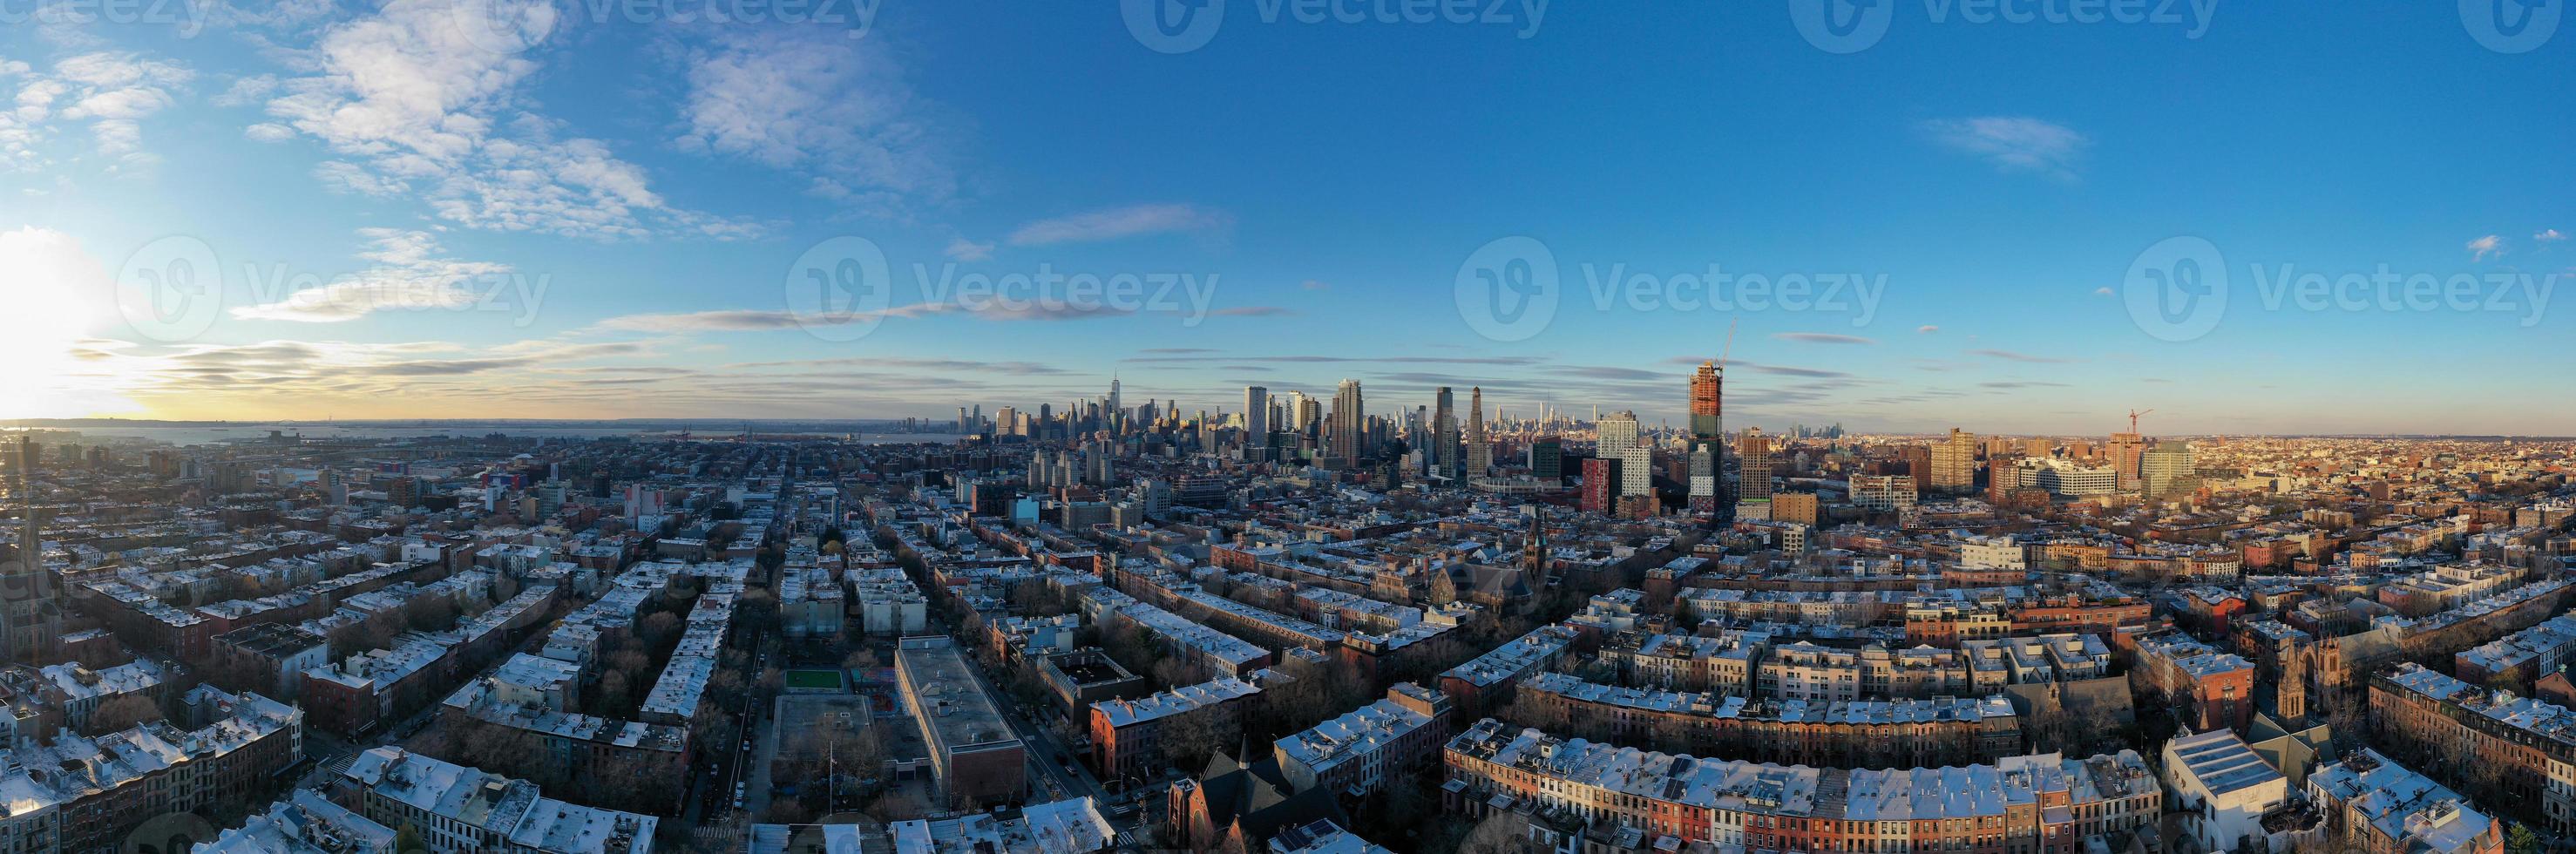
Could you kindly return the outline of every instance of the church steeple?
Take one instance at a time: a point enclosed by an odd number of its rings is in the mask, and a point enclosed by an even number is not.
[[[1524,539],[1523,568],[1533,589],[1542,585],[1545,577],[1547,547],[1544,512],[1538,504],[1524,505],[1530,522],[1530,532]]]

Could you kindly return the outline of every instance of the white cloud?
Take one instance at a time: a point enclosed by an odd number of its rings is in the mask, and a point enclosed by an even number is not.
[[[273,95],[279,86],[275,75],[261,74],[236,78],[223,93],[218,94],[211,100],[215,105],[229,107],[245,106],[263,103]]]
[[[1231,218],[1224,213],[1186,204],[1144,204],[1094,211],[1030,223],[1015,231],[1008,240],[1015,245],[1038,245],[1102,241],[1158,233],[1219,229],[1231,224]]]
[[[1109,306],[1072,305],[1051,301],[1032,301],[1022,304],[995,301],[970,305],[953,302],[927,302],[857,313],[827,320],[814,315],[801,315],[791,311],[738,309],[677,313],[626,315],[608,318],[596,324],[602,330],[662,333],[779,331],[798,328],[809,323],[839,324],[856,319],[914,319],[946,315],[964,316],[987,321],[1065,321],[1138,315],[1135,309]],[[1286,311],[1273,307],[1245,307],[1212,311],[1210,316],[1266,316]]]
[[[952,240],[944,250],[946,255],[955,260],[971,262],[988,260],[997,246],[989,241],[980,243],[961,237]]]
[[[280,95],[267,102],[267,113],[323,143],[341,158],[315,170],[331,188],[380,195],[416,189],[436,216],[470,228],[608,238],[643,236],[660,227],[727,236],[740,228],[713,217],[672,207],[651,190],[641,168],[619,159],[599,140],[563,136],[558,125],[525,110],[517,90],[540,66],[526,54],[543,47],[556,30],[558,9],[547,0],[391,0],[374,13],[322,27],[308,54],[315,74],[279,82]]]
[[[2499,235],[2490,234],[2468,242],[2464,247],[2473,252],[2473,261],[2479,261],[2503,254],[2504,248],[2503,242]]]
[[[1301,289],[1313,291],[1318,291],[1329,290],[1331,287],[1330,283],[1314,279],[1307,279],[1300,283]]]
[[[2566,240],[2566,235],[2553,228],[2543,230],[2533,235],[2534,242],[2540,244],[2546,244]]]
[[[1980,157],[2006,172],[2034,172],[2059,181],[2075,181],[2077,164],[2091,141],[2077,131],[2037,118],[1992,116],[1928,121],[1922,126],[1936,143],[1960,152]]]
[[[1920,334],[1933,334],[1939,331],[1941,327],[1926,324],[1918,327],[1916,331]]]
[[[944,202],[955,192],[955,178],[941,153],[944,145],[934,125],[918,117],[914,98],[881,40],[847,38],[847,31],[827,27],[795,26],[765,29],[733,28],[687,58],[688,93],[681,111],[688,129],[676,142],[686,151],[739,156],[772,168],[797,169],[813,176],[809,191],[835,200],[895,208]]]
[[[2112,288],[2105,286],[2096,289],[2093,293],[2097,296],[2109,297],[2116,295]]]
[[[0,110],[0,170],[41,168],[50,164],[44,153],[57,121],[88,121],[94,142],[92,152],[115,158],[120,165],[144,165],[156,159],[143,150],[142,121],[174,104],[172,92],[183,88],[195,75],[185,66],[136,53],[103,51],[75,55],[58,60],[48,72],[38,72],[25,62],[0,62],[0,78],[22,79],[6,110]]]
[[[313,168],[312,173],[328,191],[373,196],[389,196],[408,190],[408,185],[398,180],[381,177],[355,164],[343,161],[324,161]]]
[[[440,259],[440,245],[427,232],[371,228],[358,231],[372,246],[359,255],[377,266],[339,278],[321,286],[298,290],[273,303],[232,308],[231,314],[240,319],[323,323],[352,321],[381,310],[398,309],[452,308],[472,304],[476,298],[475,280],[513,272],[507,264]]]
[[[1808,343],[1867,345],[1878,343],[1874,340],[1866,337],[1827,333],[1791,332],[1774,334],[1775,339]]]

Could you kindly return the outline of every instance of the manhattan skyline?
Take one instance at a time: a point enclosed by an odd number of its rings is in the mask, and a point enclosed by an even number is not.
[[[604,20],[542,4],[403,1],[352,9],[208,10],[194,23],[52,21],[0,32],[0,179],[0,273],[16,285],[4,419],[945,418],[960,404],[1028,406],[1092,396],[1115,374],[1130,401],[1178,401],[1183,412],[1238,409],[1245,385],[1329,399],[1342,378],[1365,382],[1372,407],[1428,405],[1437,386],[1483,389],[1488,410],[1636,411],[1643,422],[1681,427],[1691,369],[1731,346],[1728,426],[1843,423],[1855,431],[2101,434],[2127,409],[2157,409],[2153,433],[2566,434],[2576,410],[2532,368],[2571,356],[2570,322],[2550,290],[2576,263],[2564,185],[2566,35],[2520,54],[2491,51],[2444,5],[2352,17],[2221,4],[2203,27],[1939,22],[1904,4],[1886,37],[1849,55],[1818,49],[1778,7],[1686,9],[1655,19],[1553,3],[1523,26],[1273,21],[1243,2],[1204,46],[1172,54],[1138,42],[1112,9],[862,5],[842,24]],[[2177,236],[2215,248],[2231,299],[2211,330],[2163,337],[2125,299],[2136,271]],[[1517,237],[1545,248],[1561,300],[1535,330],[1481,330],[1457,298],[1486,247]],[[883,254],[865,327],[814,327],[800,272],[855,245]],[[1137,280],[1136,300],[1103,308],[967,304],[976,283],[1055,275]],[[223,279],[202,322],[134,312],[140,270],[168,275],[173,259]],[[1843,307],[1707,306],[1718,277],[1815,280]],[[2407,288],[2466,278],[2474,299],[2412,298]],[[2303,303],[2303,274],[2362,279]]]

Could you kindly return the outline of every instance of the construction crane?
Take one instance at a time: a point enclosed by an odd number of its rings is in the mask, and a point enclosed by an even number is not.
[[[1730,319],[1729,333],[1716,366],[1722,373],[1731,352],[1732,341],[1735,336],[1737,324],[1737,319]]]
[[[2128,417],[2131,424],[2131,428],[2130,433],[2134,434],[2138,433],[2138,419],[2143,415],[2150,414],[2156,410],[2150,409],[2142,411],[2133,409],[2128,412]]]

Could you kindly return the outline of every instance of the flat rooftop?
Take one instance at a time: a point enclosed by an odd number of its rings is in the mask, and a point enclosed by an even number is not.
[[[935,748],[953,752],[973,746],[1019,742],[991,697],[985,693],[963,651],[949,637],[935,636],[904,638],[897,644],[896,663],[899,679]]]

